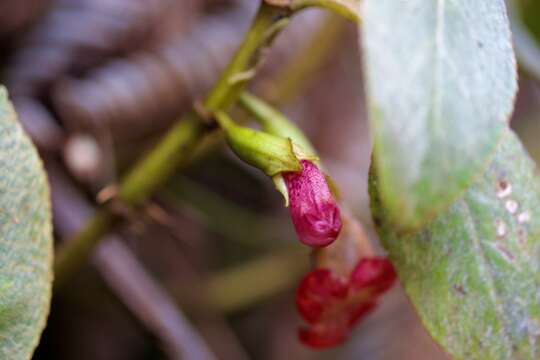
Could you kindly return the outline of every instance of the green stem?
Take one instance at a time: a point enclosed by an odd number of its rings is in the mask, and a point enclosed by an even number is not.
[[[342,16],[357,23],[361,22],[360,13],[360,0],[265,0],[268,4],[272,4],[288,8],[294,11],[297,11],[307,7],[321,7],[333,11]]]
[[[263,59],[261,53],[269,46],[280,31],[288,24],[289,20],[286,12],[282,9],[267,5],[263,3],[260,8],[255,20],[246,34],[244,41],[240,48],[222,74],[220,78],[205,100],[204,103],[205,109],[213,113],[218,110],[227,110],[236,100],[248,81],[254,76]]]
[[[108,208],[104,208],[97,211],[95,215],[87,222],[84,229],[73,238],[73,242],[69,243],[55,256],[54,270],[55,278],[54,286],[57,287],[64,282],[73,271],[75,269],[84,262],[89,253],[90,253],[101,237],[107,233],[118,219],[110,212]]]
[[[207,132],[207,127],[194,114],[179,120],[158,145],[133,169],[119,186],[118,199],[126,206],[136,206],[143,202],[156,191],[159,186],[181,167],[188,163],[201,140]],[[263,4],[262,4],[242,44],[203,103],[206,110],[212,113],[229,107],[235,102],[248,80],[254,75],[261,60],[262,50],[270,45],[273,39],[288,22],[288,15],[283,9]],[[102,238],[121,218],[108,207],[102,207],[81,231],[67,241],[56,257],[54,268],[56,279],[56,286],[61,286],[77,269],[85,260]]]
[[[139,165],[135,167],[125,179],[122,184],[119,191],[119,197],[122,202],[132,205],[140,203],[146,200],[164,180],[168,179],[178,168],[186,165],[188,159],[187,154],[190,154],[202,136],[205,130],[204,125],[195,116],[191,115],[177,123]]]

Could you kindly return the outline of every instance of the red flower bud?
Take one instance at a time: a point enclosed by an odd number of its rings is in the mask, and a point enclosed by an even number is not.
[[[371,311],[376,307],[378,297],[392,286],[395,280],[396,276],[393,266],[386,258],[367,258],[360,261],[348,278],[337,275],[329,269],[316,269],[305,276],[297,289],[296,302],[299,313],[310,326],[299,329],[299,338],[306,345],[316,348],[324,348],[338,345],[346,339],[353,327]]]
[[[298,172],[284,172],[283,177],[287,186],[289,198],[289,207],[292,220],[299,238],[301,242],[307,245],[318,247],[326,246],[332,243],[338,236],[342,225],[340,211],[323,174],[315,164],[307,160],[301,160],[302,170]]]

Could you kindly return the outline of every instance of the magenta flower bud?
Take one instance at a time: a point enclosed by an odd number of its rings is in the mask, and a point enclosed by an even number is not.
[[[297,172],[284,172],[283,177],[287,186],[289,201],[289,207],[292,220],[299,238],[301,242],[309,246],[320,247],[326,246],[332,243],[338,236],[342,225],[340,211],[323,174],[315,164],[307,160],[301,160],[302,170]]]

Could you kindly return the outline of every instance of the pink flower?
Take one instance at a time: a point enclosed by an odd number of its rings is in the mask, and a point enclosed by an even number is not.
[[[283,177],[287,186],[289,198],[289,207],[292,220],[299,238],[301,242],[307,245],[318,247],[326,246],[332,243],[338,236],[342,225],[340,211],[324,176],[317,166],[310,161],[304,160],[300,160],[303,168],[300,172],[289,172],[283,173]]]
[[[329,269],[316,269],[305,276],[297,289],[296,302],[299,313],[310,326],[299,329],[299,340],[310,347],[319,348],[325,348],[337,345],[345,341],[354,326],[376,307],[378,297],[394,284],[396,276],[393,266],[385,257],[363,258],[354,269],[348,278],[337,275]]]

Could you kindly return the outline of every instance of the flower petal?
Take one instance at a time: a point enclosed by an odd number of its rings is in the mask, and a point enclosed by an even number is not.
[[[320,170],[313,162],[306,160],[301,160],[302,170],[298,172],[284,172],[283,176],[287,186],[289,197],[289,207],[293,223],[300,240],[304,244],[317,247],[326,246],[333,242],[339,234],[342,225],[340,211],[338,206],[331,192],[323,173]]]
[[[390,288],[394,283],[396,279],[396,273],[392,264],[386,257],[374,257],[372,258],[365,258],[360,261],[351,274],[350,281],[351,286],[355,289],[363,289],[370,288],[374,295],[381,294]]]
[[[344,342],[349,332],[349,328],[344,324],[332,327],[325,324],[317,324],[309,327],[299,329],[298,334],[299,340],[306,345],[310,347],[319,349],[331,347],[338,345]]]
[[[388,259],[383,257],[361,259],[348,278],[338,275],[331,269],[316,269],[306,275],[298,287],[296,300],[298,309],[302,317],[308,322],[309,326],[299,329],[299,340],[310,347],[319,348],[324,348],[338,345],[347,338],[352,328],[376,308],[378,297],[392,286],[396,278],[396,274],[392,265]]]
[[[308,322],[312,324],[318,322],[324,314],[325,310],[332,306],[335,302],[343,299],[347,296],[348,288],[345,279],[335,276],[329,269],[316,269],[305,276],[299,285],[296,296],[296,300],[297,308],[302,317]]]

